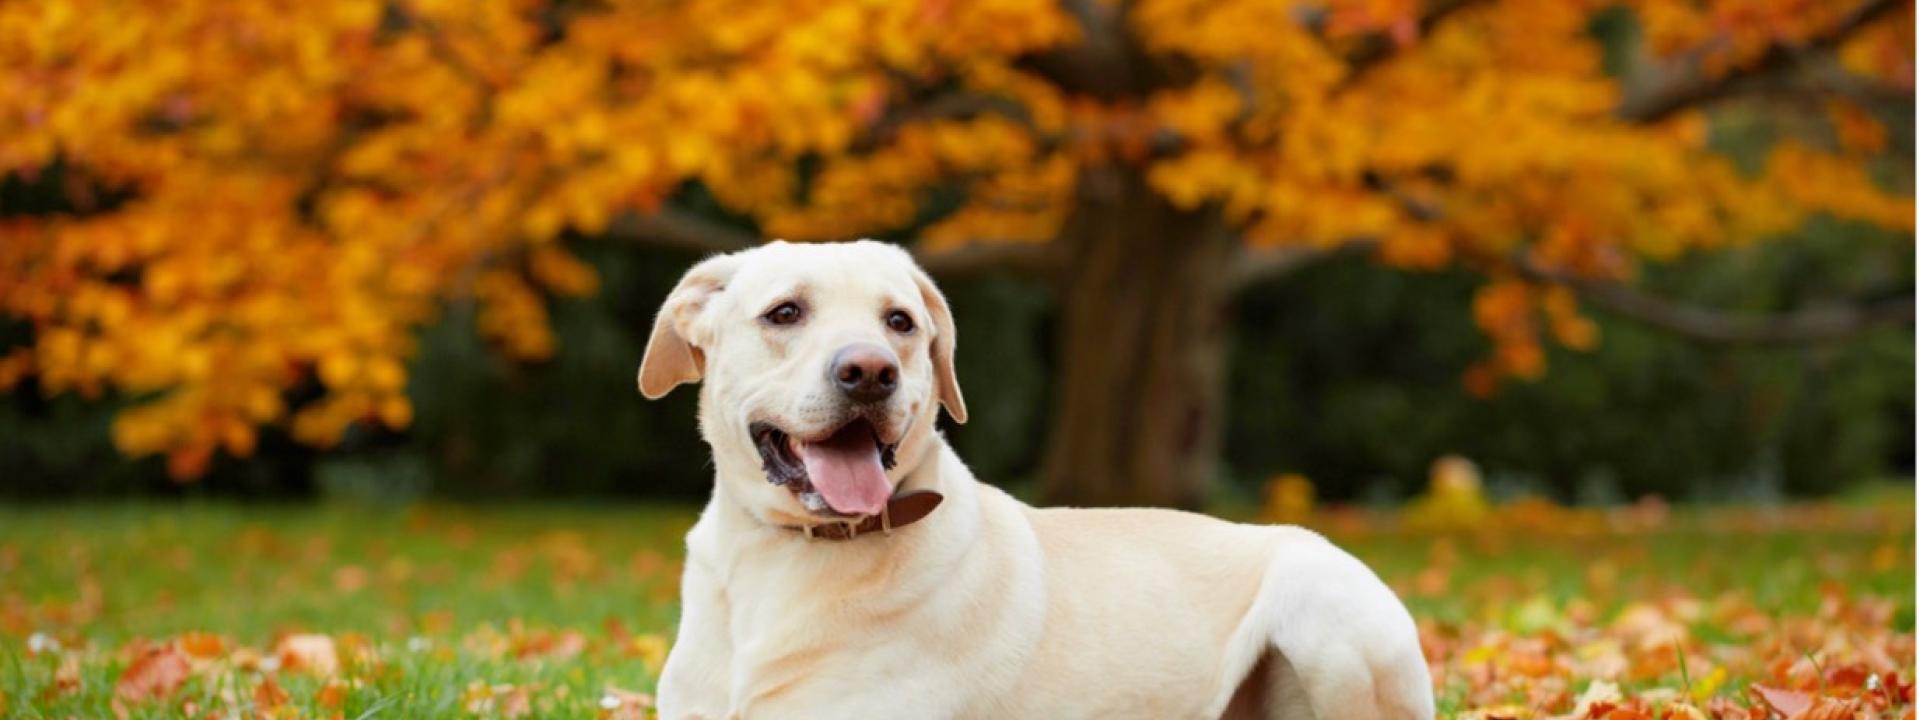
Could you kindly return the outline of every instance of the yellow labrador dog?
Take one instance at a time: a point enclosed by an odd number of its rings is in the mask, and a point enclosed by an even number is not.
[[[1320,720],[1430,718],[1435,714],[1429,676],[1408,611],[1366,566],[1317,535],[1294,527],[1241,525],[1168,510],[1035,509],[976,479],[934,428],[941,407],[958,423],[968,415],[953,368],[955,328],[945,299],[907,253],[887,243],[863,241],[840,244],[773,244],[702,261],[683,278],[658,315],[637,379],[642,393],[655,399],[679,384],[701,381],[699,428],[711,447],[717,478],[711,500],[688,535],[680,628],[658,688],[663,718],[1316,718]]]

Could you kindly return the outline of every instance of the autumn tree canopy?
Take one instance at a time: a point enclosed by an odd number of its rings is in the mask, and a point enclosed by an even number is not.
[[[1329,251],[1367,252],[1394,268],[1470,267],[1488,278],[1470,311],[1494,348],[1464,379],[1474,392],[1545,372],[1546,343],[1584,349],[1600,339],[1582,306],[1610,298],[1655,313],[1629,286],[1642,264],[1780,236],[1816,212],[1912,232],[1911,164],[1890,176],[1868,172],[1887,142],[1876,104],[1911,101],[1914,59],[1911,2],[1880,0],[1067,0],[877,2],[285,0],[55,1],[0,4],[0,176],[62,187],[70,213],[0,212],[0,310],[31,327],[31,344],[0,352],[0,388],[32,378],[46,394],[120,392],[138,400],[114,422],[113,442],[128,455],[166,454],[177,477],[200,474],[214,453],[250,454],[260,426],[284,426],[301,442],[326,447],[353,424],[408,425],[407,364],[415,331],[449,303],[476,303],[480,330],[510,356],[536,360],[555,352],[543,298],[594,291],[597,276],[557,241],[567,232],[722,250],[758,238],[833,239],[878,235],[908,239],[935,272],[1007,265],[1062,279],[1069,327],[1079,298],[1133,291],[1127,271],[1093,249],[1098,241],[1164,271],[1206,251],[1186,281],[1229,288],[1192,301],[1192,313],[1155,320],[1152,307],[1187,305],[1150,293],[1133,317],[1141,344],[1195,345],[1152,329],[1167,323],[1201,324],[1234,284],[1257,280]],[[1802,126],[1779,135],[1759,167],[1741,167],[1713,146],[1715,108],[1752,93],[1788,98]],[[1207,402],[1170,391],[1161,418],[1175,418],[1163,456],[1206,454]],[[1090,208],[1162,207],[1158,220],[1104,222]],[[696,191],[735,216],[733,223],[686,213],[680,201]],[[1211,360],[1153,353],[1135,376]],[[288,390],[315,377],[324,393],[290,406]],[[1063,392],[1067,407],[1101,387]]]

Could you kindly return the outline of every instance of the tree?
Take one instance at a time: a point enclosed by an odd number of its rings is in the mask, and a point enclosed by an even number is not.
[[[114,422],[114,442],[129,455],[165,452],[177,477],[198,475],[215,452],[250,453],[259,425],[286,423],[297,440],[325,447],[354,422],[407,425],[406,366],[414,331],[447,303],[478,303],[481,330],[511,356],[538,360],[554,351],[542,294],[591,292],[596,276],[555,241],[566,232],[725,251],[769,237],[831,239],[873,234],[907,240],[936,275],[1010,268],[1042,278],[1058,291],[1061,377],[1044,490],[1053,502],[1197,505],[1218,444],[1227,313],[1236,291],[1333,252],[1364,252],[1396,268],[1470,267],[1488,278],[1470,310],[1494,349],[1463,378],[1479,394],[1545,372],[1543,342],[1584,349],[1598,340],[1582,301],[1725,341],[1841,336],[1861,323],[1911,318],[1911,303],[1776,319],[1733,318],[1648,297],[1629,285],[1640,264],[1786,234],[1817,212],[1912,232],[1911,164],[1873,178],[1887,140],[1879,115],[1912,107],[1911,3],[1732,0],[1344,0],[1279,3],[1256,0],[927,0],[915,3],[351,0],[337,3],[188,1],[95,11],[70,0],[0,6],[0,174],[62,188],[73,213],[8,214],[0,228],[0,308],[30,326],[29,340],[0,359],[0,387],[34,381],[44,393],[123,391],[140,399]],[[1710,110],[1758,106],[1792,120],[1758,168],[1743,169],[1714,147]],[[288,392],[317,378],[321,393]]]

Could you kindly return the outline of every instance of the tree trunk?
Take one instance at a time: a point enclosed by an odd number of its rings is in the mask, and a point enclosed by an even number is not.
[[[1066,254],[1060,305],[1058,398],[1053,415],[1043,479],[1043,500],[1049,504],[1089,506],[1134,505],[1197,508],[1204,498],[1219,446],[1228,319],[1226,279],[1238,245],[1214,210],[1179,211],[1150,189],[1135,168],[1091,168],[1083,173],[1075,209],[1060,238]]]

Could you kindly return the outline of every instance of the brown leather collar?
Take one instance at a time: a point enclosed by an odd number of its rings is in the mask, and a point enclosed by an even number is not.
[[[929,490],[920,490],[892,496],[881,515],[867,517],[857,522],[852,520],[800,526],[780,526],[786,529],[801,533],[810,539],[847,540],[877,531],[884,533],[913,524],[929,515],[944,499],[940,493]]]

